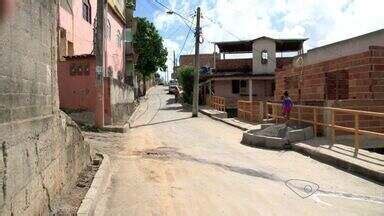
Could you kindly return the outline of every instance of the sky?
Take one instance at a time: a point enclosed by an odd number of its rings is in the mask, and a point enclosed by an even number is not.
[[[308,38],[304,45],[305,52],[309,49],[335,42],[384,28],[384,0],[137,0],[135,16],[145,17],[154,23],[163,38],[164,43],[168,51],[167,65],[169,69],[168,74],[172,73],[173,63],[173,51],[175,51],[177,60],[180,54],[194,54],[194,34],[180,17],[176,15],[170,15],[166,13],[167,9],[160,5],[159,2],[172,10],[177,12],[190,21],[190,25],[194,27],[196,21],[194,16],[197,6],[201,7],[202,44],[200,49],[202,53],[213,53],[213,47],[212,42],[221,41],[228,41],[253,39],[262,36],[268,36],[274,38]]]

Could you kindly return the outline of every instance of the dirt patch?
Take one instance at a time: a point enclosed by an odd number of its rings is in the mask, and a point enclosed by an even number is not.
[[[58,216],[76,215],[79,208],[83,199],[88,191],[91,185],[95,175],[101,164],[102,158],[99,156],[95,156],[93,160],[91,165],[87,166],[80,174],[76,182],[68,192],[60,196],[60,199],[55,201],[53,209],[53,215]]]

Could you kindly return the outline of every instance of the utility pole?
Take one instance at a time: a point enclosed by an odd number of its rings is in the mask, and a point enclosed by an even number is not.
[[[173,51],[173,73],[175,77],[176,75],[176,58],[175,51]],[[172,79],[172,76],[171,77]]]
[[[195,37],[195,73],[194,77],[193,96],[192,115],[192,117],[197,117],[198,115],[199,92],[199,67],[200,69],[199,62],[199,54],[200,34],[200,7],[198,7],[196,16],[197,16],[196,22]]]
[[[107,4],[107,0],[97,0],[96,36],[95,40],[96,40],[95,46],[96,64],[96,90],[97,94],[95,112],[95,126],[100,128],[104,126],[104,84],[105,62],[104,54],[105,44],[104,35],[105,31],[104,26],[105,28],[105,20]]]

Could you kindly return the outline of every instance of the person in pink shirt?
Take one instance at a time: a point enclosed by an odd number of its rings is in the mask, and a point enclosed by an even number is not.
[[[284,117],[286,121],[289,121],[290,113],[292,109],[293,105],[293,103],[287,91],[285,91],[284,94],[282,102],[283,114]]]

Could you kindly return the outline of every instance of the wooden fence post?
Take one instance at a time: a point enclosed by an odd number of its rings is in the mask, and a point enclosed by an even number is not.
[[[275,124],[278,124],[278,113],[277,115],[278,112],[276,106],[272,106],[274,107],[274,114],[275,120]]]
[[[335,114],[334,110],[331,110],[331,145],[329,147],[330,149],[333,145],[334,143],[335,145],[336,140],[335,135],[336,137],[335,132]]]
[[[314,125],[313,123],[314,129],[314,134],[316,138],[317,136],[317,110],[315,107],[313,110],[314,116],[313,120],[314,118]]]
[[[359,115],[356,113],[354,114],[355,126],[354,143],[354,157],[357,157],[358,151],[360,146],[358,145],[360,145],[359,140]]]
[[[301,112],[301,107],[298,107],[298,117],[299,125],[301,125],[301,119],[302,121]]]
[[[264,112],[263,101],[260,101],[259,104],[259,118],[260,122],[263,122],[264,116]]]

